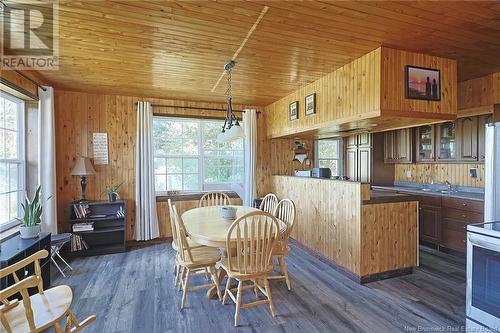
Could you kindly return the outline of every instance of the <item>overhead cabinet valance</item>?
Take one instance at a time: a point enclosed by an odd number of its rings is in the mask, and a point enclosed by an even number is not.
[[[273,138],[291,136],[298,134],[321,136],[350,135],[357,132],[378,131],[413,126],[426,123],[455,119],[457,112],[457,69],[455,60],[380,47],[325,76],[266,107],[267,136]],[[406,83],[405,66],[420,67],[439,71],[439,82],[440,100],[411,99],[405,97]],[[315,114],[305,115],[305,97],[315,93]],[[289,105],[298,100],[297,119],[290,117]],[[425,87],[425,70],[421,82],[417,82]]]

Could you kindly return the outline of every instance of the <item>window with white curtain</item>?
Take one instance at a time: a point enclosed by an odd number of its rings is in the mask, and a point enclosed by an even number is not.
[[[216,139],[223,125],[223,121],[217,120],[155,116],[153,122],[154,157],[155,175],[155,192],[176,191],[190,192],[216,190],[229,190],[232,184],[243,184],[244,168],[243,139],[239,139],[229,143],[220,144]]]
[[[0,91],[0,232],[20,223],[15,219],[20,217],[22,213],[21,205],[24,201],[25,191],[25,140],[24,103],[23,101]]]
[[[332,176],[340,176],[342,172],[342,140],[339,138],[334,138],[330,139],[321,139],[315,141],[315,166],[323,168],[330,168],[331,170]]]

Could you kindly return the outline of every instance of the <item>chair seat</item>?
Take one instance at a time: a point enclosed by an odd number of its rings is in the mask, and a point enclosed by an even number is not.
[[[219,250],[215,248],[202,246],[204,247],[191,248],[191,254],[194,261],[182,261],[178,255],[180,264],[190,268],[209,266],[218,262],[221,258]],[[185,257],[187,258],[190,256],[186,253]]]
[[[253,276],[263,276],[268,274],[274,270],[274,265],[273,267],[272,262],[267,268],[267,269],[262,270],[258,270],[254,268],[250,267],[247,267],[247,272],[245,273],[239,271],[231,270],[233,271],[229,271],[228,258],[223,258],[220,262],[221,267],[226,271],[229,276],[233,278],[240,279],[250,278]],[[233,263],[234,262],[238,261],[237,260],[236,258],[232,258]],[[247,266],[250,266],[249,262]]]
[[[69,286],[61,285],[44,291],[44,294],[35,294],[30,297],[31,305],[33,310],[35,326],[40,331],[52,326],[56,322],[60,321],[67,313],[70,308],[72,301],[72,292]],[[4,314],[13,332],[25,333],[30,331],[28,320],[27,320],[22,300],[18,304],[18,305],[7,311]]]
[[[202,245],[197,243],[193,240],[188,237],[187,236],[187,240],[190,248],[194,248],[205,247]],[[172,240],[172,247],[176,252],[178,249],[174,242]]]

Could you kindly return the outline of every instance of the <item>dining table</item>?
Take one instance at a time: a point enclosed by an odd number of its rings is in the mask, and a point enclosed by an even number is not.
[[[256,208],[244,206],[236,206],[232,205],[236,210],[236,214],[234,219],[226,219],[222,218],[221,211],[222,206],[214,206],[194,208],[183,213],[182,218],[187,233],[192,240],[201,245],[222,249],[222,256],[229,252],[228,251],[226,242],[227,232],[231,224],[237,219],[246,214],[260,210]],[[220,267],[218,277],[221,285],[227,274],[225,270]],[[217,295],[215,286],[207,291],[207,298],[213,298]],[[278,220],[280,227],[280,234],[286,230],[286,224]],[[236,237],[234,234],[234,241],[236,241]]]

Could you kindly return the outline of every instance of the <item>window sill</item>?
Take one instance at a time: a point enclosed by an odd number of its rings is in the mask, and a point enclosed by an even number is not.
[[[0,232],[0,242],[3,242],[15,236],[19,233],[19,229],[20,225],[16,225],[4,231]]]
[[[209,192],[199,192],[197,193],[183,193],[170,195],[164,194],[156,194],[156,202],[165,202],[169,199],[173,201],[183,201],[200,200],[202,196]],[[226,194],[231,198],[239,198],[239,197],[236,192],[230,191],[222,191]]]

